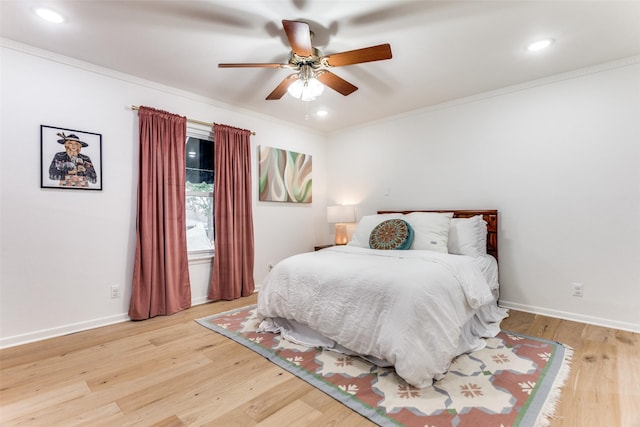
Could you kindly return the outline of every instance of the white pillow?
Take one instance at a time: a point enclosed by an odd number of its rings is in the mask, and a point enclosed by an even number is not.
[[[398,213],[392,213],[390,214],[382,214],[363,216],[358,223],[350,241],[347,245],[360,247],[369,248],[369,240],[371,232],[377,225],[386,220],[393,219],[397,219],[402,217],[402,214]]]
[[[486,255],[487,231],[487,223],[483,219],[482,215],[478,215],[470,218],[456,218],[452,219],[449,234],[448,249],[450,254],[467,255],[475,257],[479,256]]]
[[[414,241],[411,249],[418,250],[429,250],[444,253],[448,253],[448,237],[451,219],[454,213],[450,212],[443,213],[431,212],[413,212],[408,214],[404,215],[403,219],[410,224],[414,231]]]

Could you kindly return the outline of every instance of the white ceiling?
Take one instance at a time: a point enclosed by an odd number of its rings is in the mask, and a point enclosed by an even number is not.
[[[640,54],[640,1],[418,1],[244,0],[172,1],[0,0],[0,35],[5,38],[170,86],[310,128],[328,132],[413,110],[573,70]],[[221,62],[287,62],[290,49],[282,28],[282,19],[307,21],[315,34],[314,44],[324,55],[385,43],[391,43],[393,59],[335,68],[333,72],[358,87],[357,91],[346,97],[328,89],[315,102],[303,102],[286,95],[279,101],[265,101],[266,97],[291,70],[264,68],[221,69],[216,66]],[[31,11],[38,4],[61,12],[68,20],[58,26],[42,21]],[[543,37],[552,37],[556,41],[550,49],[534,53],[526,52],[526,44]],[[318,118],[312,113],[321,108],[329,111],[328,117]]]

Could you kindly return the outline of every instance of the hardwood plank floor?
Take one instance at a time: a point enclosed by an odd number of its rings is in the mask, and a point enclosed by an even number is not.
[[[6,349],[0,351],[0,425],[59,426],[286,426],[373,426],[370,422],[323,393],[244,347],[195,323],[195,319],[257,302],[255,295],[234,301],[200,305],[172,316],[156,318],[140,322],[128,322]],[[640,335],[632,333],[520,312],[512,311],[502,325],[503,329],[562,342],[574,348],[572,368],[551,426],[556,427],[640,427]]]

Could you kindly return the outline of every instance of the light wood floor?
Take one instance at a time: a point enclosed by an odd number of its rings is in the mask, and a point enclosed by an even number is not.
[[[195,323],[194,319],[255,303],[255,295],[231,302],[221,302],[197,306],[176,315],[139,322],[128,322],[7,349],[0,351],[0,425],[77,426],[182,426],[186,425],[233,426],[372,426],[370,422],[331,398],[240,345]],[[640,338],[637,334],[512,311],[511,316],[503,322],[503,329],[567,343],[575,349],[573,365],[552,426],[599,427],[640,427]]]

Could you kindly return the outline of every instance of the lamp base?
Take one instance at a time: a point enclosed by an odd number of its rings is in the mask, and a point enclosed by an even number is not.
[[[337,223],[335,226],[335,244],[338,245],[346,245],[348,241],[347,228],[346,224],[342,223]]]

